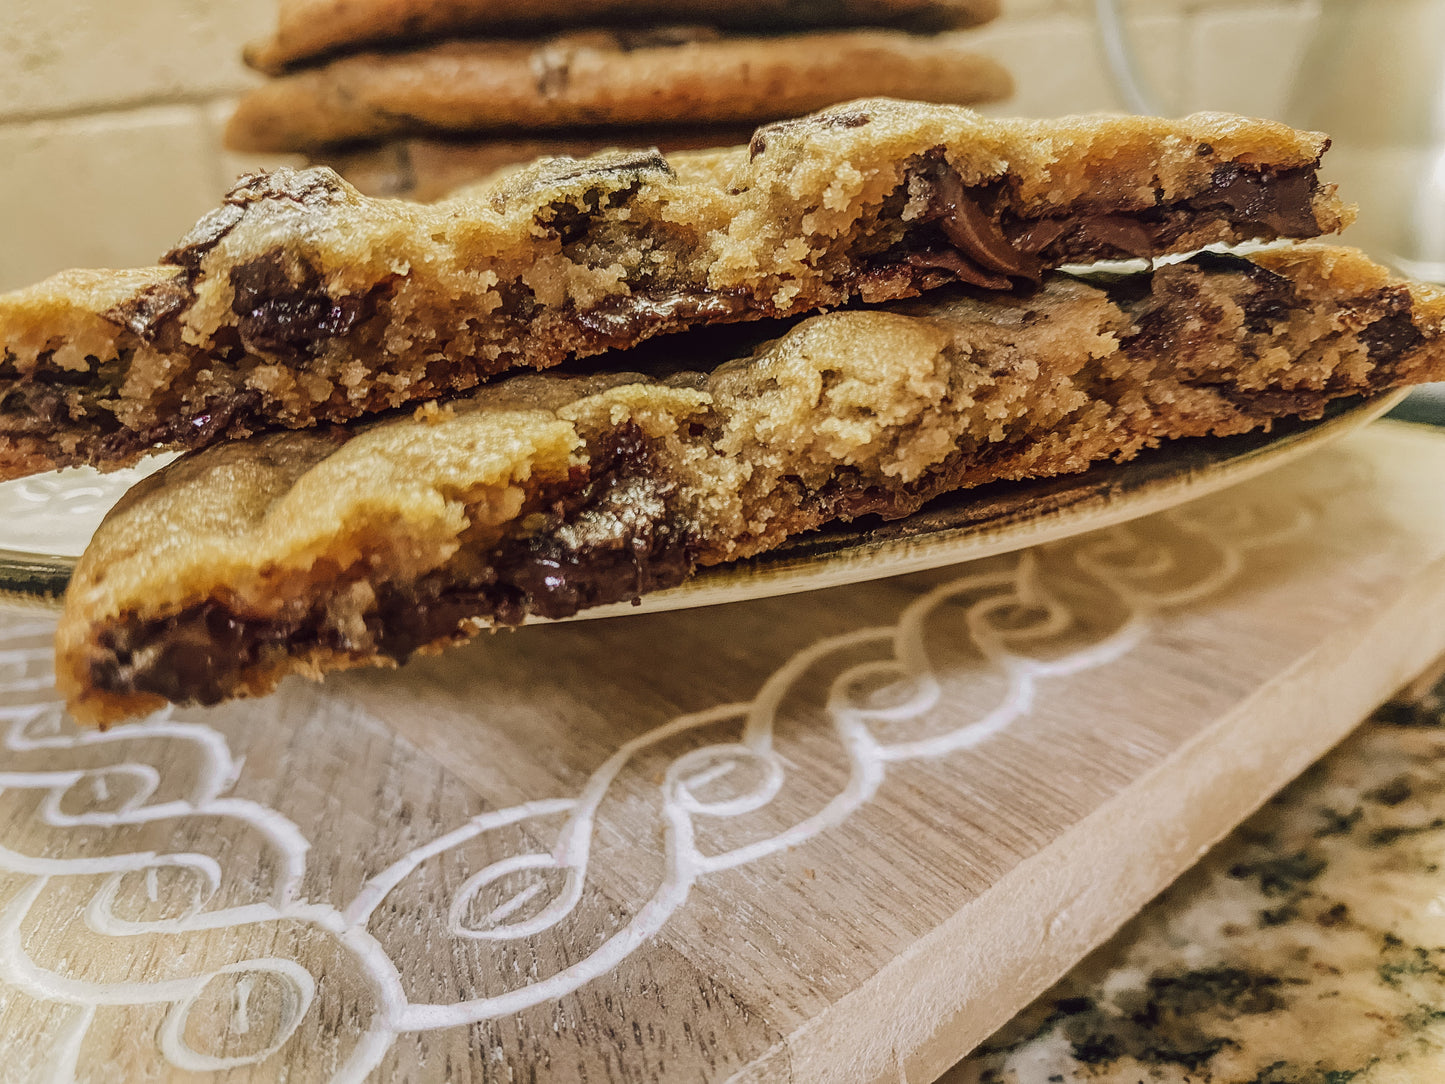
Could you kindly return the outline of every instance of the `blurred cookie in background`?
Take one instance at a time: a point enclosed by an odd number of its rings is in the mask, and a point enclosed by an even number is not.
[[[677,19],[677,6],[665,0],[533,0],[520,4],[507,0],[279,0],[278,28],[272,37],[247,47],[245,60],[255,68],[272,76],[344,52],[463,36],[536,34],[582,26],[644,26]],[[750,31],[859,25],[906,26],[913,29],[936,30],[981,24],[998,16],[1000,0],[693,0],[688,17],[707,24]]]
[[[313,164],[333,166],[364,193],[430,202],[506,167],[548,155],[582,156],[613,147],[656,147],[665,152],[745,143],[756,126],[800,116],[850,98],[882,96],[971,106],[1010,97],[1013,81],[1004,66],[977,51],[967,30],[998,15],[998,0],[699,0],[686,13],[691,25],[669,25],[678,11],[655,0],[548,0],[519,7],[488,0],[281,0],[277,34],[247,51],[248,63],[277,77],[245,95],[226,130],[226,145],[237,152],[305,152]]]
[[[836,102],[864,96],[885,96],[957,104],[992,102],[1008,96],[1013,86],[1005,68],[971,49],[968,34],[915,35],[893,30],[865,29],[737,38],[710,27],[675,27],[649,31],[591,30],[540,40],[453,41],[405,53],[363,53],[269,82],[245,96],[227,128],[227,143],[238,151],[310,151],[352,143],[436,134],[531,133],[565,128],[664,125],[748,125],[805,114]]]

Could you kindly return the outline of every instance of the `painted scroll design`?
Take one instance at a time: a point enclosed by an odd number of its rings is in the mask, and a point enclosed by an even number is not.
[[[169,818],[212,818],[262,839],[276,877],[266,897],[235,906],[211,906],[226,872],[216,858],[199,852],[59,855],[31,856],[0,846],[0,872],[25,880],[0,911],[0,981],[70,1013],[48,1056],[49,1080],[73,1080],[96,1012],[119,1005],[163,1008],[158,1054],[176,1069],[200,1071],[259,1065],[288,1046],[317,999],[318,978],[294,959],[264,954],[157,981],[86,982],[35,959],[27,951],[26,929],[45,918],[37,905],[53,886],[73,880],[92,884],[83,919],[88,931],[116,941],[291,923],[335,939],[365,979],[376,1007],[368,1027],[328,1074],[336,1081],[359,1081],[379,1066],[399,1035],[489,1021],[561,998],[612,971],[669,923],[701,878],[777,854],[840,826],[871,800],[895,764],[946,757],[989,741],[1029,714],[1039,688],[1053,680],[1107,666],[1142,642],[1157,614],[1205,599],[1236,579],[1252,550],[1297,536],[1314,518],[1305,505],[1263,507],[1218,498],[1143,521],[1166,530],[1121,527],[971,566],[921,593],[891,626],[862,628],[819,640],[776,669],[752,700],[681,715],[617,748],[574,797],[541,799],[480,814],[413,850],[374,876],[344,905],[306,899],[302,892],[310,844],[295,823],[261,803],[228,796],[243,768],[218,730],[168,713],[103,733],[77,731],[65,720],[52,692],[47,621],[12,622],[0,641],[0,712],[7,766],[29,757],[25,770],[0,770],[0,800],[27,791],[48,829],[116,831]],[[663,847],[661,880],[621,926],[575,963],[500,992],[443,1003],[410,997],[404,977],[371,927],[380,907],[426,862],[488,835],[520,828],[551,845],[512,853],[471,873],[452,895],[444,926],[455,942],[496,948],[558,931],[583,900],[604,799],[627,769],[679,738],[700,736],[721,726],[736,737],[703,742],[670,760],[658,784]],[[766,809],[784,786],[790,766],[775,744],[785,702],[806,676],[831,667],[823,714],[847,762],[846,782],[806,818],[733,847],[706,847],[711,828]],[[928,624],[950,608],[1001,691],[992,707],[942,729],[914,726],[941,707],[947,684],[930,659]],[[245,1032],[251,995],[259,982],[276,992],[271,1032],[240,1056],[199,1049],[187,1037],[188,1015],[221,984],[230,992],[230,1026]],[[183,793],[164,796],[161,772],[141,758],[66,767],[67,758],[113,749],[121,754],[154,742],[188,745],[199,768]],[[180,914],[140,921],[116,912],[123,878],[143,878],[153,899],[157,878],[183,873],[192,885],[190,902]],[[1092,628],[1071,607],[1069,585],[1084,584],[1117,611],[1104,627]],[[65,798],[83,788],[124,796],[101,811],[67,812]]]

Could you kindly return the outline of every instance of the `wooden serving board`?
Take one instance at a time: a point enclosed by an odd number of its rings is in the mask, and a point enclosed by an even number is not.
[[[1213,497],[1121,527],[977,563],[836,590],[709,609],[523,629],[389,673],[352,674],[252,703],[163,716],[105,733],[76,733],[55,703],[47,652],[53,617],[13,612],[0,624],[0,1080],[930,1081],[1100,942],[1228,830],[1445,649],[1445,434],[1384,422],[1306,460]]]

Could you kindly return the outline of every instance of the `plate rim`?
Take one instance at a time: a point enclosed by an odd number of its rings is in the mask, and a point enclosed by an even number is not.
[[[756,557],[700,568],[684,584],[644,594],[639,603],[621,602],[592,607],[562,619],[528,617],[526,626],[693,609],[834,588],[977,560],[1124,523],[1219,491],[1292,461],[1361,428],[1392,410],[1411,392],[1407,387],[1368,398],[1283,436],[1268,436],[1259,444],[1196,470],[1181,470],[1143,484],[1139,490],[1112,501],[1100,495],[1046,510],[1024,519],[992,524],[986,522],[924,530],[917,534],[861,540],[823,555],[789,552],[812,535],[800,536]],[[54,611],[61,609],[64,590],[79,558],[0,547],[0,605]],[[1103,464],[1077,474],[1037,480],[1037,484],[1086,478]]]

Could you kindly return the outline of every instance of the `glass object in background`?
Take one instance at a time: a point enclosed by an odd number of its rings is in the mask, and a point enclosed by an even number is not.
[[[1359,219],[1342,238],[1414,279],[1445,283],[1445,0],[1322,0],[1316,32],[1301,66],[1285,120],[1297,126],[1325,131],[1335,139],[1324,171],[1360,209]],[[1121,12],[1122,0],[1094,0],[1103,52],[1121,98],[1133,112],[1160,113],[1158,102],[1141,80]],[[1445,383],[1417,388],[1399,414],[1411,420],[1445,424]]]
[[[1129,112],[1142,115],[1162,115],[1166,113],[1151,90],[1142,81],[1122,15],[1120,0],[1094,0],[1100,40],[1116,91]]]
[[[1328,132],[1335,141],[1324,171],[1360,209],[1360,220],[1346,233],[1346,240],[1414,278],[1445,283],[1445,0],[1321,0],[1314,36],[1300,69],[1284,119],[1293,125]],[[1119,0],[1094,0],[1103,53],[1121,99],[1135,113],[1162,113],[1158,98],[1142,80]]]
[[[1295,125],[1326,131],[1334,140],[1325,171],[1360,208],[1360,218],[1345,239],[1414,278],[1445,283],[1445,0],[1324,0],[1317,34],[1302,66],[1286,120]]]
[[[1415,279],[1445,283],[1445,0],[1325,0],[1316,36],[1302,66],[1286,121],[1328,132],[1334,140],[1325,172],[1360,209],[1358,221],[1344,234],[1344,240]],[[1418,388],[1399,414],[1407,419],[1445,425],[1445,387],[1444,383]]]

